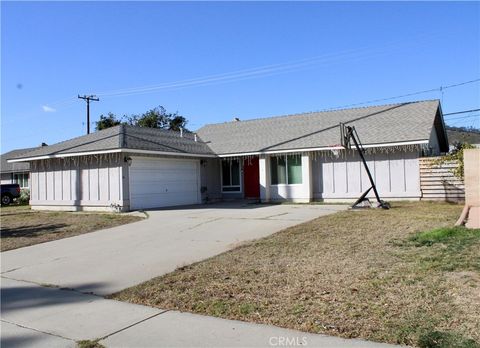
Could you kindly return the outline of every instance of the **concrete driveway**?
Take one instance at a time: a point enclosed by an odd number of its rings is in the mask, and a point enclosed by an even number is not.
[[[263,237],[282,229],[311,219],[345,209],[345,206],[245,205],[236,203],[169,210],[149,211],[150,218],[144,221],[61,240],[1,253],[1,347],[58,347],[73,348],[80,339],[98,339],[107,347],[195,347],[201,346],[222,347],[260,347],[279,346],[281,341],[302,342],[314,347],[389,347],[383,344],[312,334],[268,326],[165,310],[111,300],[87,293],[102,294],[112,293],[173,270],[178,266],[201,260],[225,251],[246,240]]]
[[[107,295],[172,271],[178,267],[210,257],[226,251],[245,241],[264,237],[285,228],[325,215],[346,209],[344,205],[262,205],[239,203],[223,203],[214,205],[207,205],[166,210],[156,210],[148,211],[149,218],[143,221],[64,239],[1,253],[1,267],[2,277],[45,285],[53,285],[99,295]]]

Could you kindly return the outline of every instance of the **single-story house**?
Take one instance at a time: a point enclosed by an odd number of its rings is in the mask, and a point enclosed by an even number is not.
[[[432,100],[320,112],[316,112],[206,125],[194,133],[145,128],[121,125],[38,149],[9,161],[30,163],[31,175],[31,205],[33,209],[90,210],[118,209],[123,211],[200,203],[230,199],[253,199],[265,202],[284,200],[303,202],[318,200],[329,202],[352,201],[359,197],[370,185],[359,157],[354,149],[344,149],[340,144],[340,122],[355,126],[364,148],[368,164],[383,199],[420,199],[419,158],[448,151],[448,141],[439,100]]]
[[[18,157],[37,148],[25,148],[23,149],[18,149],[10,151],[1,155],[0,158],[0,180],[1,184],[14,184],[18,183],[22,189],[29,189],[30,185],[29,180],[30,166],[29,162],[17,162],[11,163],[7,160]]]

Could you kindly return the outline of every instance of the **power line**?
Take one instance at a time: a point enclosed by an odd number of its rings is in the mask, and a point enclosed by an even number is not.
[[[445,116],[459,114],[467,113],[476,111],[480,111],[480,109],[473,109],[469,110],[465,110],[463,111],[455,112],[444,114],[442,115]]]
[[[446,119],[447,122],[454,120],[465,119],[472,118],[476,118],[480,116],[479,114],[477,114],[473,115],[463,116],[457,117]]]
[[[330,108],[324,110],[330,110],[341,109],[356,106],[374,103],[407,97],[427,93],[445,90],[446,89],[457,87],[468,84],[479,82],[480,78],[476,79],[462,82],[455,84],[445,86],[441,86],[437,88],[434,88],[410,93],[396,96],[378,99],[362,102],[351,104]]]
[[[356,49],[350,49],[297,60],[286,63],[280,63],[262,66],[213,75],[209,75],[197,78],[170,82],[154,85],[114,90],[102,92],[98,92],[97,95],[110,98],[111,97],[126,96],[149,93],[161,90],[167,90],[190,87],[195,87],[230,82],[235,82],[247,79],[262,77],[301,70],[317,64],[333,63],[337,63],[341,60],[348,60],[360,58],[366,58],[384,53],[384,48],[393,47],[386,53],[391,53],[395,50],[401,49],[404,40],[397,41],[393,41],[381,46],[375,45],[364,46]],[[406,41],[407,46],[412,46],[411,39]],[[418,35],[420,37],[426,35]]]

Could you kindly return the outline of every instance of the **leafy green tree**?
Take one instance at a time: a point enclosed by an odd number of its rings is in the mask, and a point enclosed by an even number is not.
[[[176,131],[179,131],[180,129],[181,128],[188,131],[186,128],[187,121],[186,118],[177,114],[175,114],[171,119],[170,117],[168,129]]]
[[[185,128],[188,121],[187,121],[185,117],[178,115],[178,113],[168,113],[163,106],[159,106],[140,114],[126,115],[119,119],[112,113],[108,113],[107,116],[101,115],[99,120],[96,124],[96,130],[100,130],[115,126],[123,123],[124,124],[141,127],[166,129],[178,131],[182,128],[186,131],[189,131]]]
[[[174,130],[178,130],[181,128],[185,128],[187,121],[183,116],[178,115],[178,113],[168,113],[163,106],[159,106],[139,115],[131,115],[126,117],[127,124],[141,127],[158,128]]]
[[[100,115],[100,120],[96,122],[96,129],[97,131],[109,128],[115,126],[119,125],[121,124],[121,120],[117,119],[116,115],[110,112],[105,116],[106,115]]]

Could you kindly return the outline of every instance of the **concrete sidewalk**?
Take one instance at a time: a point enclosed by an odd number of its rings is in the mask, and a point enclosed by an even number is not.
[[[101,339],[100,343],[108,347],[269,347],[280,346],[349,347],[353,348],[368,347],[378,348],[391,346],[359,340],[350,340],[283,329],[271,326],[222,319],[174,311],[168,311],[105,299],[98,296],[83,294],[76,291],[45,287],[29,283],[2,278],[2,301],[1,344],[2,348],[13,347],[75,347],[76,341]]]

